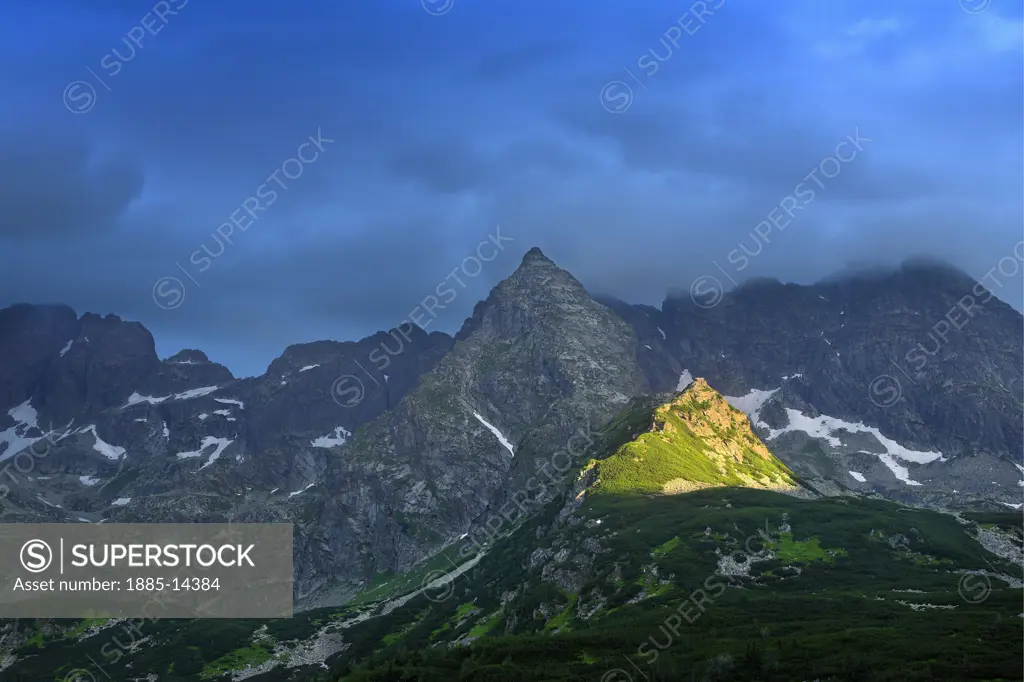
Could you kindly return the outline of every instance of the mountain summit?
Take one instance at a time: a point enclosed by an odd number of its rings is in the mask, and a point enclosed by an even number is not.
[[[635,361],[637,339],[629,326],[609,309],[591,299],[581,283],[533,248],[512,275],[498,284],[462,327],[450,352],[396,407],[353,435],[325,473],[323,487],[312,493],[317,501],[316,517],[324,520],[309,547],[329,547],[334,574],[356,582],[366,577],[367,561],[357,550],[362,546],[374,546],[371,571],[403,571],[469,529],[472,522],[499,505],[535,468],[533,461],[589,424],[601,424],[633,397],[650,391]],[[373,505],[367,505],[356,493],[363,488],[382,491]]]

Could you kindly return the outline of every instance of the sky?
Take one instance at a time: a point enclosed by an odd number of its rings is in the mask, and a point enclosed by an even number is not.
[[[241,377],[259,374],[289,344],[324,339],[353,340],[399,324],[445,281],[457,295],[424,326],[453,333],[494,284],[511,274],[529,248],[537,246],[591,290],[637,303],[660,304],[666,292],[713,278],[727,288],[755,276],[809,284],[852,266],[895,265],[912,256],[946,260],[979,279],[1007,258],[1024,258],[1024,32],[1020,0],[799,0],[621,1],[603,0],[306,0],[301,3],[175,0],[123,3],[92,0],[7,0],[0,8],[0,48],[5,84],[0,113],[0,303],[53,303],[141,322],[154,334],[161,357],[197,347]],[[1024,284],[1017,271],[999,296],[1021,310]]]

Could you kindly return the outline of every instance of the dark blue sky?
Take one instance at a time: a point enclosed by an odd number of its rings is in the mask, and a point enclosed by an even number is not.
[[[631,301],[658,304],[669,287],[685,288],[700,275],[813,282],[851,264],[892,264],[921,253],[945,259],[981,279],[1022,240],[1024,46],[1020,0],[836,0],[629,2],[606,0],[391,0],[108,3],[91,0],[7,0],[0,9],[0,50],[5,78],[0,128],[0,302],[55,302],[141,321],[155,334],[161,355],[196,346],[240,375],[258,374],[287,344],[324,338],[353,339],[396,324],[500,227],[504,249],[462,288],[429,329],[456,330],[478,300],[536,245],[590,288]],[[998,294],[1019,309],[1023,287],[1018,273]],[[210,236],[234,215],[227,245]],[[870,141],[836,146],[857,135]]]

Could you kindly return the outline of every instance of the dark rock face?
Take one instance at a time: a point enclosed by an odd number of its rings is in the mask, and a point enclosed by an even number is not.
[[[280,434],[311,434],[316,437],[328,434],[340,426],[351,431],[397,405],[403,396],[418,383],[420,376],[434,367],[452,346],[452,337],[439,332],[427,333],[418,327],[410,326],[375,334],[356,343],[325,341],[290,346],[269,367],[266,374],[249,388],[261,398],[253,401],[252,424],[255,430],[251,434],[254,442],[262,444],[272,441]]]
[[[78,326],[77,317],[72,309],[66,306],[45,306],[17,305],[0,311],[0,405],[4,410],[31,398],[36,386],[41,384],[48,367],[68,341],[77,336]]]
[[[600,423],[621,408],[630,397],[650,391],[635,361],[636,338],[628,326],[606,307],[592,300],[578,281],[536,250],[530,251],[515,272],[496,287],[465,324],[449,354],[395,408],[356,433],[328,463],[323,490],[317,486],[311,515],[321,521],[305,542],[305,553],[327,546],[333,559],[318,559],[299,569],[310,586],[324,579],[313,574],[324,565],[335,565],[337,577],[354,578],[375,571],[404,570],[466,531],[472,522],[504,498],[526,471],[533,472],[534,458],[564,444],[575,431],[590,422]]]
[[[94,414],[123,403],[132,391],[145,386],[150,378],[160,367],[152,335],[140,323],[124,322],[114,315],[100,316],[86,312],[79,321],[77,332],[68,351],[52,363],[33,403],[39,405],[40,411],[57,423],[64,424],[75,418]]]
[[[948,266],[929,263],[908,263],[896,271],[838,278],[811,286],[786,285],[773,281],[753,282],[725,295],[715,307],[701,308],[687,296],[667,298],[661,311],[618,303],[615,308],[633,324],[642,342],[656,349],[638,357],[651,383],[657,390],[674,390],[678,375],[665,374],[668,366],[706,377],[709,383],[727,396],[745,396],[753,389],[782,389],[769,400],[761,416],[770,428],[783,429],[790,422],[786,407],[812,417],[823,415],[878,428],[883,435],[913,450],[940,452],[948,462],[976,457],[976,467],[960,460],[955,466],[936,461],[923,467],[943,491],[964,495],[988,491],[1004,502],[1019,501],[1018,475],[1011,462],[1021,463],[1024,442],[1021,381],[1024,352],[1022,316],[968,276]],[[912,490],[891,476],[883,487],[914,499],[930,499],[936,485]],[[943,484],[944,471],[977,469],[975,476],[956,475]],[[793,454],[781,457],[800,471]],[[667,334],[650,331],[650,319]],[[861,487],[844,472],[845,483]]]
[[[351,343],[317,342],[289,347],[262,377],[238,380],[199,350],[186,350],[160,362],[150,334],[138,324],[87,314],[77,321],[71,309],[39,310],[26,306],[0,312],[4,324],[2,340],[12,367],[31,367],[34,371],[4,375],[8,404],[0,407],[0,467],[6,466],[2,499],[4,521],[226,521],[297,521],[301,530],[304,497],[297,493],[321,478],[336,448],[357,428],[400,401],[452,346],[452,338],[442,333],[426,333],[417,328],[394,330]],[[336,383],[364,368],[377,373],[360,375],[366,388],[359,400],[346,403]]]

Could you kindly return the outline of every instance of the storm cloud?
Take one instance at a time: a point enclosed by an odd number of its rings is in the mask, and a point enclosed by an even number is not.
[[[1024,93],[1022,11],[1018,2],[995,0],[981,13],[969,14],[956,2],[754,2],[658,3],[430,2],[170,2],[178,10],[156,22],[153,7],[62,2],[60,12],[18,0],[0,10],[0,58],[12,65],[0,119],[0,304],[51,301],[140,321],[153,331],[162,355],[199,347],[241,376],[259,373],[287,344],[326,338],[354,339],[397,324],[499,225],[510,241],[430,328],[454,332],[492,285],[510,274],[529,247],[537,246],[594,291],[657,306],[667,291],[706,275],[812,282],[854,265],[894,265],[914,255],[942,258],[980,279],[1024,238]],[[780,228],[764,229],[795,196],[802,182],[816,191]],[[262,192],[261,208],[226,240],[217,230]],[[300,146],[319,131],[331,140],[313,161],[296,161]],[[856,136],[866,139],[849,161],[832,162],[839,143]],[[741,243],[759,248],[742,269],[728,259]],[[1019,275],[1000,295],[1020,310],[1023,286]],[[194,253],[217,253],[201,271]],[[159,295],[179,286],[181,300]]]

